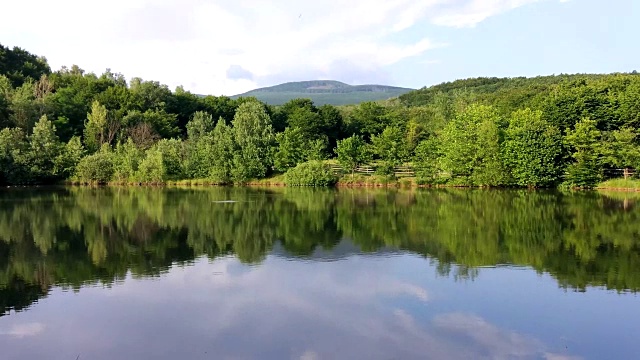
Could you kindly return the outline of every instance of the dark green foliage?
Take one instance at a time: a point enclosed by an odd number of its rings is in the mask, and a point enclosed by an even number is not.
[[[11,82],[14,87],[19,87],[29,79],[34,80],[40,79],[42,75],[50,74],[51,70],[45,58],[34,55],[18,47],[11,49],[0,44],[0,75],[6,76]]]
[[[572,155],[574,162],[569,165],[567,169],[566,180],[567,185],[586,188],[592,188],[602,179],[603,159],[603,146],[601,142],[601,132],[596,128],[597,122],[589,119],[584,119],[575,125],[575,129],[568,132],[565,138],[568,146],[573,150]]]
[[[312,160],[310,161],[298,164],[295,168],[288,170],[285,175],[285,183],[289,186],[306,186],[323,187],[332,186],[337,182],[338,178],[332,171],[331,167],[321,161]]]

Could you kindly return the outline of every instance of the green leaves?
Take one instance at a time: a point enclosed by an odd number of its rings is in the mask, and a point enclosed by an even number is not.
[[[372,147],[375,153],[383,162],[383,167],[386,171],[385,175],[392,175],[395,166],[399,166],[408,158],[409,154],[404,133],[399,127],[388,127],[379,135],[373,135],[371,139]]]
[[[571,155],[574,160],[567,168],[566,183],[571,186],[590,188],[594,187],[598,182],[602,180],[602,162],[603,146],[601,142],[601,132],[596,127],[597,122],[589,119],[583,119],[575,125],[575,129],[567,131],[565,138],[566,143],[574,150]]]
[[[542,112],[526,109],[513,113],[509,120],[509,125],[505,133],[505,139],[503,151],[506,166],[510,169],[511,173],[517,185],[529,187],[548,187],[558,182],[562,173],[562,154],[563,150],[562,135],[559,129],[542,119]]]
[[[263,105],[256,101],[247,101],[240,106],[237,110],[232,123],[234,139],[237,149],[234,154],[232,174],[235,181],[240,182],[244,182],[250,179],[265,177],[270,170],[273,163],[273,149],[275,138],[270,117],[266,112]]]
[[[341,165],[353,173],[358,166],[363,164],[370,160],[370,154],[367,145],[360,135],[352,135],[351,137],[338,141],[335,151],[338,157],[338,160]]]

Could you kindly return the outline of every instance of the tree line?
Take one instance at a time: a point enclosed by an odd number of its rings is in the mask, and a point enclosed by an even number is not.
[[[309,99],[294,99],[281,106],[270,106],[252,98],[237,98],[193,95],[179,86],[173,91],[158,82],[134,78],[127,82],[123,75],[108,70],[99,76],[84,71],[77,66],[51,71],[46,61],[19,48],[10,49],[0,46],[0,184],[34,184],[73,181],[84,183],[156,183],[184,179],[205,179],[218,184],[240,183],[284,173],[289,185],[330,185],[339,179],[328,169],[325,159],[336,159],[348,173],[361,164],[375,164],[380,175],[392,177],[394,167],[408,163],[415,169],[417,183],[481,186],[551,187],[555,186],[592,187],[602,180],[607,170],[640,168],[638,133],[640,125],[640,77],[636,73],[600,75],[564,75],[529,78],[483,78],[460,80],[414,91],[385,102],[367,102],[350,106],[316,106]]]

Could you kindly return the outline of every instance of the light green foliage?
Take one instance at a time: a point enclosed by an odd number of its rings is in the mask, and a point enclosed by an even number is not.
[[[442,169],[449,177],[454,184],[473,185],[486,185],[493,186],[505,184],[507,180],[506,172],[502,162],[500,147],[501,147],[501,132],[498,126],[500,119],[497,113],[491,107],[482,105],[472,105],[465,111],[461,113],[443,129],[440,141],[440,151],[442,155],[440,162]]]
[[[63,149],[63,145],[56,134],[54,125],[48,119],[44,114],[36,124],[31,135],[29,137],[29,148],[28,159],[30,171],[33,177],[39,181],[46,181],[56,178],[55,169],[55,159],[59,157]]]
[[[314,160],[298,164],[295,168],[289,169],[286,173],[284,178],[287,186],[306,186],[325,187],[334,185],[337,181],[337,176],[332,171],[330,166],[320,161]]]
[[[174,139],[162,139],[152,148],[158,151],[162,154],[161,158],[164,166],[164,171],[163,175],[166,175],[166,180],[176,180],[181,179],[184,175],[183,169],[184,155],[184,145],[180,140]],[[156,162],[158,157],[154,153],[155,159]],[[147,157],[150,155],[147,152]]]
[[[187,125],[187,132],[188,138],[185,144],[186,151],[185,164],[185,170],[187,177],[194,179],[201,179],[209,177],[214,160],[212,149],[214,140],[212,132],[213,128],[213,121],[211,115],[203,112],[196,112],[191,120]]]
[[[338,141],[335,151],[337,155],[339,163],[346,169],[352,172],[352,176],[357,167],[365,163],[370,160],[370,154],[367,145],[360,135],[352,135],[351,137]]]
[[[601,141],[601,132],[596,127],[597,122],[595,120],[583,119],[575,125],[575,129],[567,131],[565,138],[567,145],[571,147],[573,151],[572,155],[573,161],[567,168],[566,183],[569,186],[588,188],[594,187],[602,178],[602,159],[603,147]]]
[[[11,102],[9,107],[11,123],[15,126],[20,128],[27,132],[31,131],[31,130],[38,118],[37,108],[35,102],[34,89],[34,83],[31,81],[27,81],[21,86],[15,89],[11,97]]]
[[[228,126],[223,118],[220,118],[217,123],[213,131],[213,143],[211,149],[213,164],[210,170],[209,177],[216,182],[225,184],[230,182],[232,178],[233,159],[235,148],[233,136],[233,130]]]
[[[112,180],[118,182],[129,182],[137,180],[137,173],[140,162],[143,160],[144,154],[133,142],[129,137],[126,142],[117,144],[115,149],[113,162],[114,168],[114,172]]]
[[[526,109],[513,113],[509,120],[509,125],[505,133],[505,139],[503,151],[505,162],[517,185],[531,187],[543,187],[550,186],[559,180],[562,170],[561,154],[563,150],[562,135],[559,129],[542,119],[542,112]]]
[[[214,124],[212,116],[205,112],[199,111],[194,113],[193,118],[188,122],[186,126],[187,132],[187,138],[191,141],[197,142],[198,140],[207,135],[213,130]]]
[[[325,138],[320,138],[311,141],[307,143],[306,156],[306,160],[327,160],[327,149],[329,141]]]
[[[285,131],[276,135],[276,140],[278,144],[278,149],[274,157],[274,167],[278,170],[284,172],[302,162],[306,159],[306,153],[308,149],[308,141],[305,140],[304,135],[301,129],[296,127],[287,127]]]
[[[435,184],[439,182],[439,171],[438,160],[440,156],[438,138],[434,137],[430,137],[429,139],[424,140],[419,143],[415,150],[415,154],[413,160],[413,164],[417,180],[419,184]]]
[[[273,148],[275,140],[270,117],[266,112],[263,105],[256,101],[248,101],[239,106],[232,122],[233,128],[234,141],[237,146],[237,150],[234,154],[234,166],[232,170],[233,179],[237,182],[244,182],[250,179],[265,177],[269,172],[273,163]]]
[[[161,183],[165,181],[167,177],[167,173],[165,165],[164,153],[158,147],[154,147],[146,151],[144,159],[140,162],[136,177],[138,181],[146,183]]]
[[[74,174],[76,167],[85,154],[85,150],[82,144],[80,137],[74,136],[65,144],[59,156],[55,159],[54,172],[57,176],[63,179],[68,179]]]
[[[105,106],[101,105],[98,101],[93,101],[91,108],[91,112],[87,114],[87,120],[84,131],[84,140],[85,146],[91,153],[96,151],[107,141],[107,110]]]
[[[76,172],[74,178],[74,180],[84,183],[95,184],[104,184],[109,182],[112,178],[114,170],[113,161],[113,152],[107,147],[109,146],[105,144],[100,151],[82,158],[76,168]]]
[[[387,127],[381,134],[372,136],[371,139],[372,146],[375,153],[382,161],[382,174],[386,175],[390,175],[394,173],[394,167],[401,165],[408,157],[409,153],[405,139],[405,135],[399,127]]]

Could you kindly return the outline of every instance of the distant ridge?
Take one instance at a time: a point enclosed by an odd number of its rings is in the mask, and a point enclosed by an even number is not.
[[[231,98],[236,99],[240,97],[255,97],[260,100],[272,105],[281,105],[292,99],[299,98],[310,98],[317,105],[322,105],[326,104],[335,105],[340,105],[357,104],[362,102],[371,101],[384,100],[402,95],[413,90],[409,88],[370,84],[372,85],[351,85],[332,80],[315,80],[311,81],[289,82],[278,85],[256,89],[245,93],[232,96]]]

